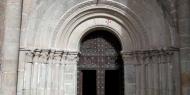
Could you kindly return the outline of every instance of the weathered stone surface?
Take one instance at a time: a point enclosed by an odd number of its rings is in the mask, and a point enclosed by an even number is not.
[[[44,0],[23,0],[23,16],[22,20],[23,24],[22,25],[21,46],[22,48],[26,46],[31,48],[33,47],[46,48],[50,48],[50,46],[48,46],[47,42],[43,42],[39,45],[31,46],[36,42],[41,41],[45,39],[50,42],[52,42],[48,39],[45,37],[49,36],[50,39],[51,37],[52,37],[56,28],[56,27],[60,20],[67,12],[69,10],[78,4],[87,0],[49,0],[48,1]],[[34,35],[39,35],[40,37],[40,39],[39,40],[37,36]],[[27,35],[31,35],[30,36],[28,39]],[[41,34],[42,32],[46,32],[42,34]],[[25,40],[26,39],[28,40]]]
[[[190,18],[189,16],[190,14],[189,10],[190,8],[189,9],[190,1],[188,0],[177,0],[177,6],[179,10],[178,12],[180,13],[178,16],[179,19]]]
[[[166,10],[162,10],[161,6],[160,5],[157,1],[161,1],[159,0],[113,0],[125,5],[135,13],[139,18],[139,20],[141,20],[145,29],[148,33],[148,35],[151,35],[149,39],[151,39],[151,47],[153,48],[164,47],[170,45],[170,41],[168,41],[172,39],[167,39],[170,38],[166,35],[169,35],[167,31],[172,31],[169,29],[170,25],[167,18],[164,15],[164,11]],[[167,1],[163,0],[164,2],[162,3],[167,3]]]
[[[19,0],[6,0],[5,7],[6,8],[5,11],[4,30],[3,37],[3,41],[1,53],[1,64],[3,68],[1,77],[2,75],[1,95],[16,95],[17,74],[18,57],[19,49],[19,47],[20,32],[21,18],[21,1]],[[1,69],[0,71],[1,73]]]
[[[18,73],[19,77],[18,76],[17,93],[19,95],[26,95],[30,94],[35,95],[36,92],[40,95],[44,95],[45,93],[49,95],[61,93],[65,95],[75,95],[76,91],[76,81],[77,75],[76,77],[77,67],[77,54],[79,53],[59,51],[51,50],[43,50],[37,49],[35,50],[22,50],[20,53],[20,57],[24,57],[20,60],[19,68],[17,68],[21,71]]]
[[[1,76],[3,76],[2,69],[2,48],[4,37],[4,26],[5,12],[5,4],[6,4],[5,0],[0,0],[0,95],[2,93],[2,89],[1,91],[3,85],[2,84],[3,77]]]
[[[175,90],[180,91],[180,82],[178,73],[181,72],[182,91],[182,95],[190,95],[190,0],[0,0],[0,80],[0,95],[36,95],[36,93],[39,95],[76,95],[77,62],[78,58],[73,52],[72,50],[79,50],[80,40],[86,33],[91,28],[103,29],[112,31],[122,42],[124,53],[128,50],[131,52],[142,50],[150,51],[168,47],[175,47],[180,48],[180,66],[176,65],[178,57],[173,58],[170,63],[165,55],[159,54],[157,55],[151,54],[148,58],[142,59],[143,57],[139,59],[132,58],[131,60],[123,58],[124,62],[125,93],[128,95],[160,95],[175,95]],[[32,51],[25,55],[25,51],[28,49]],[[19,51],[19,47],[27,49],[26,50]],[[181,67],[181,71],[178,71],[179,67]],[[60,49],[59,45],[63,45]],[[19,73],[17,79],[17,71]],[[63,53],[62,49],[65,49]],[[19,33],[21,29],[21,34]],[[147,56],[146,54],[142,56]]]
[[[4,32],[4,21],[5,17],[4,19],[5,13],[5,3],[6,5],[5,0],[0,0],[0,52],[2,47],[3,41],[4,36],[3,38]],[[0,54],[1,56],[1,52]]]
[[[189,53],[190,49],[190,27],[189,29],[190,21],[190,10],[189,12],[190,8],[190,1],[188,0],[179,0],[177,1],[178,9],[178,21],[180,37],[181,41],[180,40],[181,51],[180,55],[181,69],[182,70],[181,73],[182,79],[181,77],[182,81],[182,91],[183,95],[187,95],[190,94],[190,88],[189,90],[190,84],[189,86],[190,79],[189,81],[190,77],[189,78],[190,74],[190,68],[189,70],[190,64],[190,51]]]
[[[186,37],[190,36],[190,32],[188,32],[190,29],[189,25],[190,27],[190,18],[183,18],[178,20],[179,24],[178,28],[179,26],[180,28],[180,36],[185,36],[183,37],[188,36]],[[183,43],[182,42],[182,44],[183,44]]]
[[[128,83],[126,84],[130,83],[128,84],[132,83],[135,83],[135,65],[129,64],[131,65],[126,64],[125,66],[124,64],[125,72],[125,81]]]

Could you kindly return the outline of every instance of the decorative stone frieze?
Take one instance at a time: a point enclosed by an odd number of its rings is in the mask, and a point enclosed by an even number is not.
[[[40,52],[39,61],[41,63],[47,63],[49,51],[47,50],[43,50]]]
[[[53,50],[49,52],[48,58],[47,62],[48,60],[48,64],[53,63],[54,56],[55,50],[54,52]]]
[[[55,63],[64,64],[73,63],[77,63],[79,59],[78,54],[78,52],[72,52],[64,51],[48,50],[44,49],[40,50],[41,49],[37,49],[33,50],[26,50],[25,57],[26,55],[25,62],[30,63],[39,63],[50,64],[48,63],[57,64]]]
[[[78,53],[76,52],[67,52],[66,57],[66,63],[73,63],[77,64],[78,60],[79,60]]]
[[[26,56],[25,61],[25,62],[32,63],[33,61],[34,53],[30,51],[26,51],[25,56]]]
[[[39,50],[34,50],[36,51],[32,52],[34,55],[32,63],[39,63],[40,52],[42,51]]]
[[[144,61],[148,59],[151,60],[155,58],[155,57],[159,58],[157,57],[161,57],[161,61],[162,59],[161,63],[166,63],[166,59],[163,58],[165,58],[172,55],[176,52],[178,52],[178,49],[174,49],[176,48],[172,49],[166,49],[152,50],[138,51],[126,52],[122,52],[122,56],[123,58],[124,64],[140,64],[144,63],[145,64],[149,64],[145,62],[139,62],[143,60],[144,60]]]
[[[60,65],[63,53],[62,51],[58,51],[54,53],[53,59],[53,63],[56,64],[57,63],[58,64],[59,63]]]

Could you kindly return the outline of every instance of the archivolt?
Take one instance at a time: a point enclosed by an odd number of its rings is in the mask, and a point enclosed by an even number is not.
[[[120,38],[122,45],[123,50],[124,52],[128,51],[139,50],[147,49],[149,46],[149,41],[146,32],[143,27],[141,23],[133,12],[126,7],[123,6],[117,3],[111,3],[99,5],[91,4],[87,3],[86,5],[82,4],[77,6],[71,10],[61,19],[59,24],[54,32],[54,37],[51,44],[56,48],[61,49],[72,51],[79,51],[79,43],[82,36],[83,35],[93,27],[94,28],[101,28],[99,27],[110,29],[116,34],[116,36]]]

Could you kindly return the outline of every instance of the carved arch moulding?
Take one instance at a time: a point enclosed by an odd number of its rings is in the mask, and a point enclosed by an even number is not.
[[[74,6],[70,9],[66,11],[58,21],[55,29],[52,30],[52,35],[50,36],[43,34],[47,32],[38,33],[39,35],[36,35],[35,31],[27,33],[26,34],[25,36],[33,35],[38,36],[34,38],[35,42],[32,42],[32,40],[27,40],[27,36],[20,40],[24,41],[23,42],[21,48],[22,48],[30,49],[28,48],[36,49],[34,48],[42,49],[40,48],[46,49],[50,49],[75,51],[79,51],[80,41],[81,37],[87,32],[92,29],[99,28],[105,29],[115,34],[121,41],[123,48],[122,46],[122,51],[125,52],[140,50],[144,50],[157,49],[166,48],[162,45],[159,46],[161,47],[154,47],[153,49],[153,42],[149,39],[153,37],[152,36],[143,23],[147,22],[143,22],[139,15],[125,5],[122,4],[115,1],[110,1],[112,0],[102,2],[98,4],[96,4],[95,0],[90,0],[78,4]],[[158,41],[158,46],[163,43]],[[42,37],[40,35],[41,35],[43,35],[43,39],[39,37]]]
[[[56,28],[54,37],[52,40],[51,44],[56,48],[65,50],[70,51],[79,51],[80,43],[81,38],[88,32],[94,29],[103,29],[111,32],[117,36],[120,40],[122,44],[122,51],[140,50],[147,49],[149,45],[149,41],[145,30],[138,18],[133,11],[128,8],[127,7],[117,3],[111,2],[113,3],[98,4],[100,5],[86,3],[88,4],[83,4],[76,6],[67,12],[67,14],[63,16]]]

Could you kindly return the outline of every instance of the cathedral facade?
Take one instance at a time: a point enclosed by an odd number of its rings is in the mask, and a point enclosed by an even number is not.
[[[190,8],[190,0],[0,0],[0,59],[0,95],[190,95]]]

